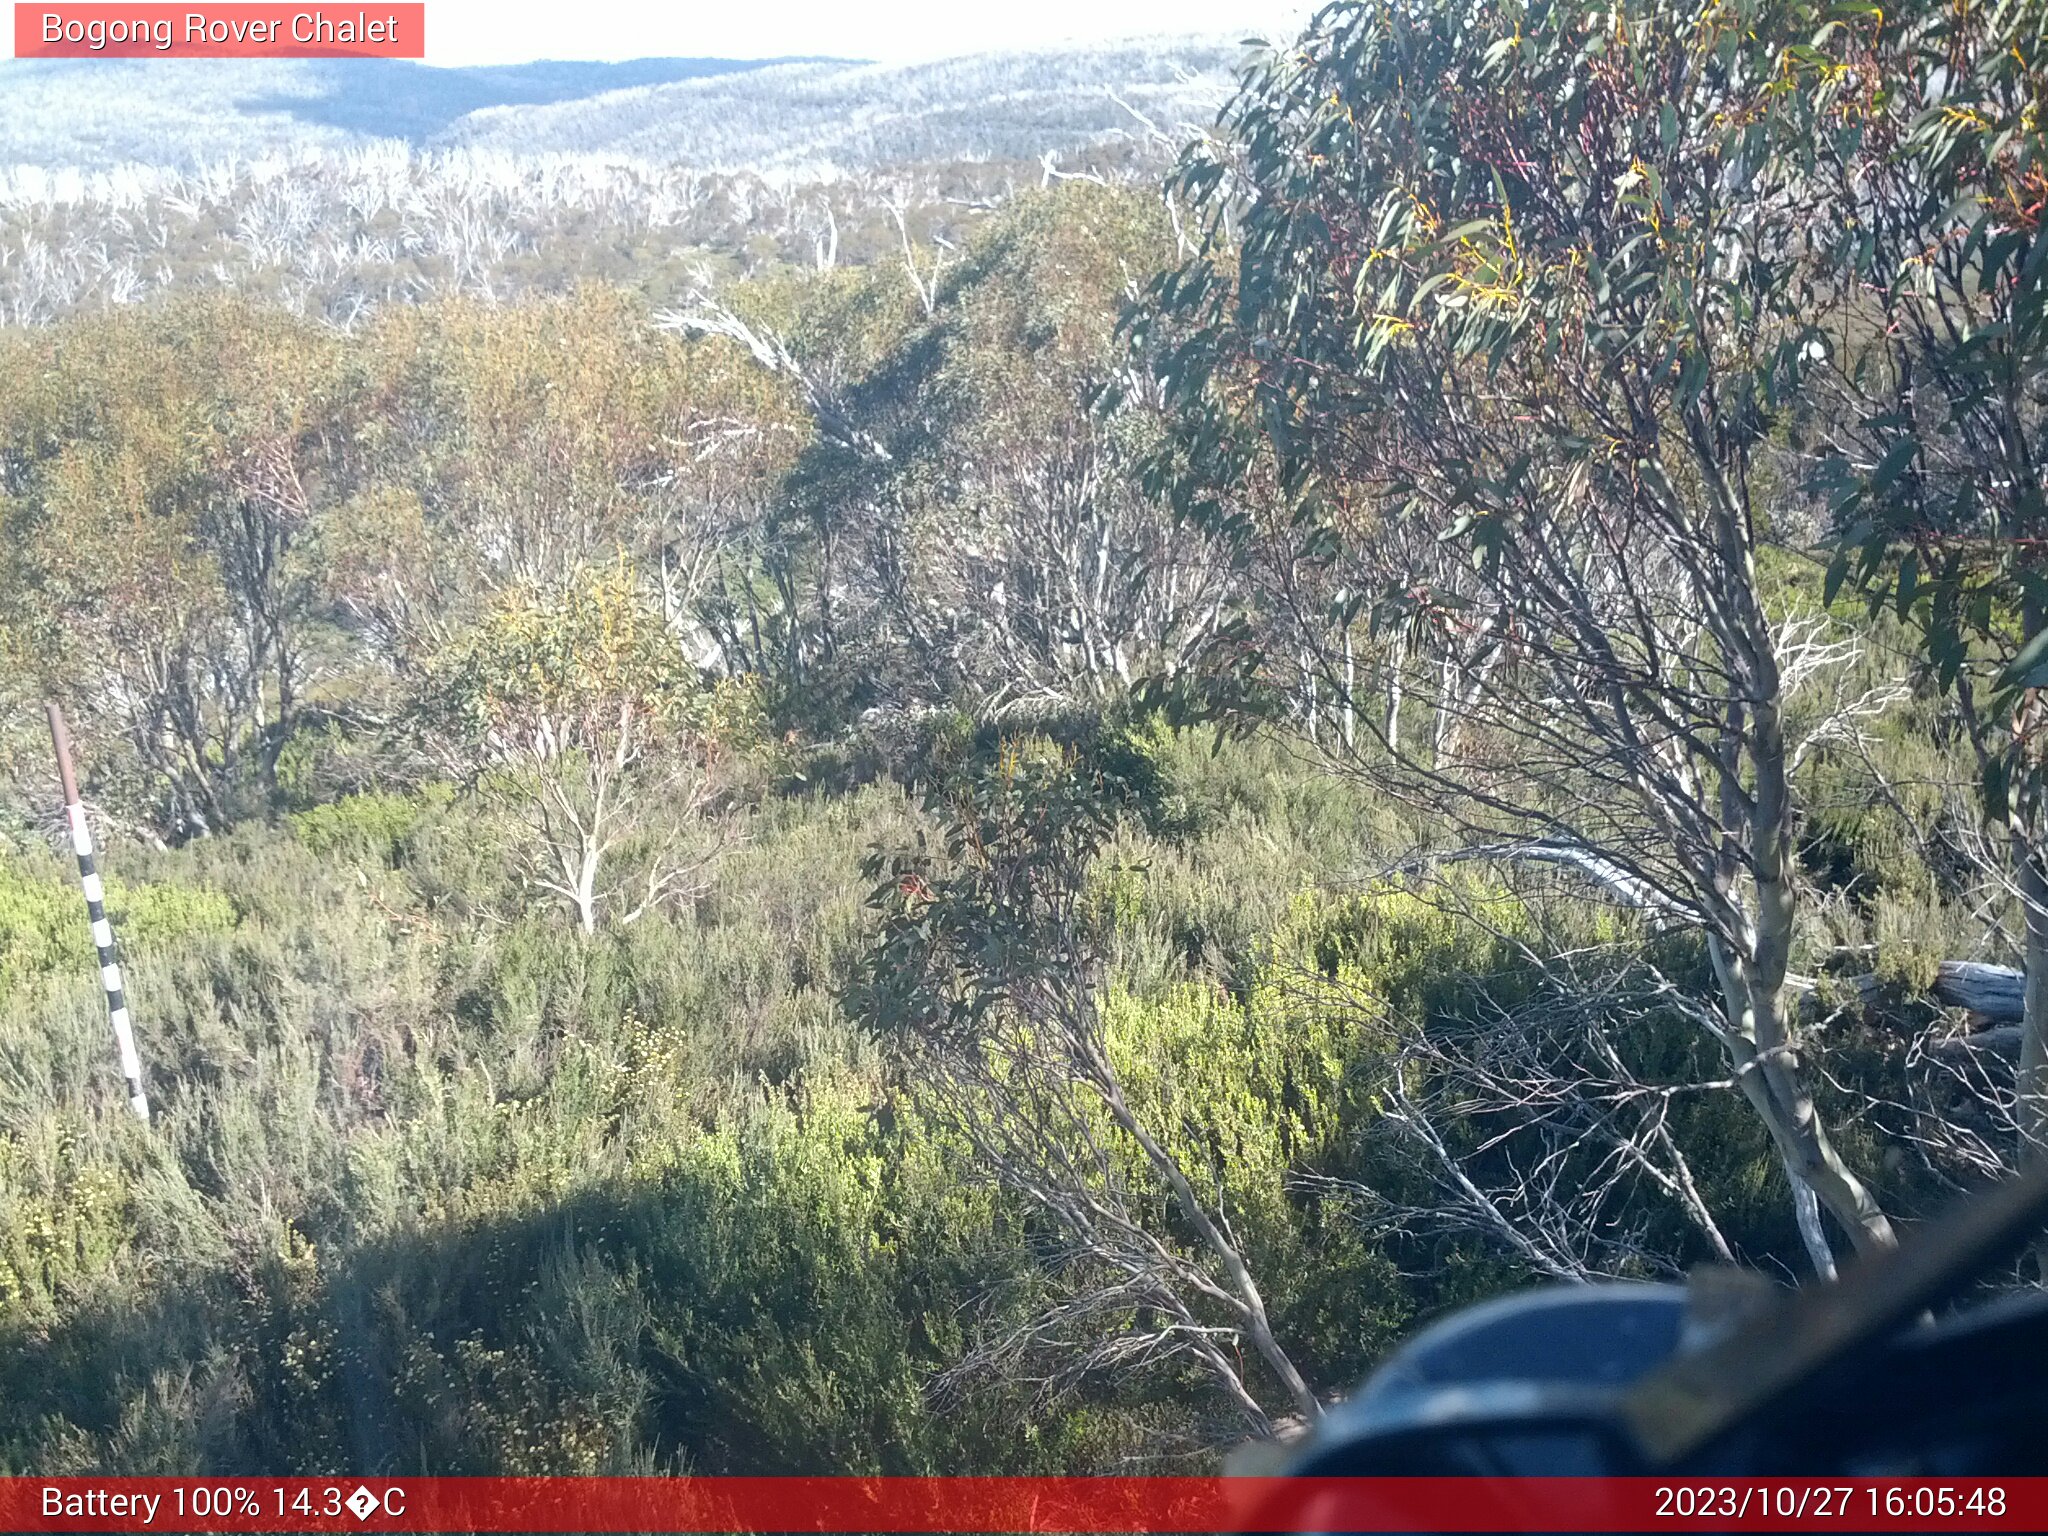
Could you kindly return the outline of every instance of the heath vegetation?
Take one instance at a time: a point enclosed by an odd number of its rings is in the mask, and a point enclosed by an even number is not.
[[[2040,1156],[2048,1053],[2048,623],[2043,98],[2048,5],[1856,9],[1766,0],[1597,12],[1496,0],[1340,0],[1287,47],[1252,56],[1229,103],[1171,169],[948,166],[792,194],[735,172],[600,180],[533,162],[475,186],[519,236],[489,257],[491,220],[375,291],[294,254],[275,285],[174,276],[125,304],[18,298],[0,353],[0,1465],[9,1471],[998,1472],[1201,1466],[1231,1442],[1313,1420],[1418,1321],[1510,1287],[1737,1265],[1803,1284]],[[42,699],[72,717],[157,1118],[136,1122],[121,1093],[79,899],[58,852]],[[406,221],[460,165],[397,157],[359,219]],[[312,245],[375,162],[307,193]]]

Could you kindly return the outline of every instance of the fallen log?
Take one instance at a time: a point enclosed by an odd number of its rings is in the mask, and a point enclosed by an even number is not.
[[[2019,1025],[2004,1025],[1946,1038],[1933,1042],[1929,1048],[1939,1056],[1953,1057],[1982,1052],[2013,1059],[2019,1055],[2023,1032]]]
[[[2016,968],[1969,961],[1942,961],[1926,997],[1941,1006],[1962,1009],[1970,1015],[1979,1028],[2024,1022],[2024,973]],[[1831,978],[1831,985],[1868,1002],[1895,984],[1875,974]],[[1812,977],[1788,977],[1788,984],[1800,991],[1813,991],[1818,984]]]
[[[2025,974],[2016,968],[1965,961],[1943,961],[1930,995],[1944,1006],[1961,1008],[1991,1023],[2020,1023],[2024,1016]]]
[[[1514,844],[1490,845],[1427,855],[1410,861],[1401,868],[1420,868],[1436,864],[1484,861],[1544,865],[1570,870],[1600,889],[1615,905],[1649,913],[1667,923],[1696,926],[1704,920],[1696,909],[1674,899],[1603,852],[1564,840],[1546,839]]]
[[[1556,838],[1522,843],[1486,846],[1430,856],[1430,862],[1486,860],[1560,867],[1577,872],[1617,904],[1651,913],[1665,923],[1697,926],[1701,920],[1697,911],[1670,897],[1598,850]],[[1941,962],[1928,996],[1938,1005],[1966,1010],[1979,1027],[2023,1023],[2025,974],[2016,968],[1979,962],[1952,960]],[[1837,980],[1835,984],[1863,997],[1872,997],[1887,985],[1875,974]],[[1787,980],[1799,990],[1811,990],[1815,984],[1811,978],[1792,977]]]

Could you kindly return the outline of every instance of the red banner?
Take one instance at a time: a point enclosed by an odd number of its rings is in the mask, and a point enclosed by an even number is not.
[[[302,5],[259,3],[194,4],[15,4],[14,49],[17,58],[336,58],[341,57],[424,58],[425,4],[371,2],[366,5]]]
[[[12,1532],[459,1532],[1184,1533],[1244,1531],[1469,1532],[1645,1532],[1693,1530],[2048,1531],[2048,1478],[1862,1479],[1531,1478],[1527,1479],[1027,1478],[221,1478],[0,1480],[0,1529]]]

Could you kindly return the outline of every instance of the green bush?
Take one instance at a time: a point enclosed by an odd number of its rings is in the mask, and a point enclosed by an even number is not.
[[[286,822],[294,836],[318,858],[379,865],[393,865],[427,811],[452,801],[452,791],[445,786],[434,786],[416,795],[372,791],[350,794],[331,802],[287,814]]]
[[[0,852],[0,998],[29,978],[62,967],[68,953],[86,941],[83,902],[74,890],[67,892],[53,874],[5,852]]]
[[[97,970],[84,901],[73,876],[67,878],[57,872],[54,859],[24,859],[0,851],[0,997],[36,977],[61,972],[83,973]],[[108,875],[105,879],[107,911],[118,941],[128,950],[143,951],[200,935],[226,933],[236,925],[239,915],[232,899],[217,889],[173,883],[127,883]]]

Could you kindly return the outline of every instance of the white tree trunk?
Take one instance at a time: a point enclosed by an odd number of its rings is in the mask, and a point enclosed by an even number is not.
[[[594,840],[585,843],[572,899],[580,930],[587,935],[594,934],[597,926],[598,908],[596,885],[602,853],[601,847]]]
[[[1404,668],[1406,656],[1406,635],[1401,632],[1395,639],[1388,677],[1384,735],[1389,751],[1400,751],[1401,716],[1404,702]],[[1348,629],[1345,636],[1345,660],[1346,698],[1344,725],[1345,744],[1348,749],[1354,744],[1353,718],[1351,704],[1351,686],[1354,675],[1352,641]]]
[[[2038,840],[2015,835],[2014,841],[2024,929],[2025,966],[2020,1045],[2016,1079],[2016,1116],[2019,1132],[2018,1158],[2023,1171],[2048,1164],[2048,877]]]
[[[1713,942],[1732,1029],[1755,1046],[1754,1070],[1743,1073],[1745,1088],[1778,1145],[1794,1187],[1795,1212],[1817,1272],[1824,1277],[1833,1272],[1833,1257],[1818,1219],[1801,1209],[1798,1186],[1804,1184],[1844,1229],[1860,1252],[1896,1247],[1894,1230],[1868,1189],[1838,1155],[1817,1113],[1787,1009],[1786,985],[1796,919],[1796,895],[1792,882],[1787,765],[1776,677],[1771,677],[1750,721],[1749,739],[1755,772],[1751,818],[1755,936],[1750,956],[1733,956],[1718,936]]]

